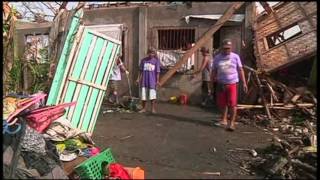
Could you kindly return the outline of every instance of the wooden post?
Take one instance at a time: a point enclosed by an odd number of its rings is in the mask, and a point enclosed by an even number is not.
[[[262,102],[265,108],[266,113],[270,121],[271,119],[272,121],[272,117],[268,106],[267,105],[263,92],[262,85],[260,80],[257,74],[255,72],[254,74],[256,78],[256,80],[258,84],[260,97],[262,98]]]
[[[263,2],[259,1],[259,2],[265,10],[267,13],[267,14],[271,14],[273,11],[272,6],[271,8],[267,2]]]
[[[183,64],[187,62],[188,58],[191,57],[194,52],[202,46],[205,42],[209,40],[216,31],[226,22],[231,18],[235,11],[241,7],[244,3],[245,2],[235,2],[237,3],[233,3],[225,12],[222,17],[220,17],[218,21],[197,41],[194,46],[185,53],[179,62],[176,63],[174,67],[169,70],[160,80],[160,86],[163,86],[164,83],[175,74],[175,73]]]

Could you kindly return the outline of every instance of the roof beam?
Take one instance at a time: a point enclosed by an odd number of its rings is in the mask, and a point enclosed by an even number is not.
[[[259,2],[267,13],[267,14],[271,14],[273,12],[273,8],[266,2],[263,2],[259,1]]]

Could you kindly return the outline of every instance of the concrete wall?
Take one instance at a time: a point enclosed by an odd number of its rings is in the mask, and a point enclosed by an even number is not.
[[[224,12],[231,4],[230,2],[193,2],[191,8],[189,8],[185,5],[154,5],[147,8],[143,6],[129,7],[104,8],[87,10],[84,11],[84,25],[91,25],[114,24],[124,24],[128,29],[126,36],[125,64],[131,73],[130,77],[130,81],[133,82],[137,79],[139,60],[146,55],[147,48],[151,46],[157,48],[157,28],[162,27],[195,27],[195,40],[199,39],[201,35],[207,31],[209,27],[217,21],[205,20],[196,20],[192,19],[188,25],[183,17],[189,15],[216,14],[223,14]],[[201,77],[200,76],[191,83],[190,82],[190,75],[176,74],[159,90],[159,96],[160,100],[168,100],[170,96],[179,95],[182,93],[186,93],[190,95],[190,100],[196,104],[200,102]],[[241,29],[239,24],[229,22],[225,25],[230,27],[224,30],[226,31],[220,33],[224,36],[230,36],[235,39],[238,52],[240,48],[241,36]],[[125,75],[123,75],[123,79],[120,84],[120,95],[128,95],[127,81]],[[201,64],[201,56],[198,52],[196,55],[195,68],[198,69]],[[138,96],[138,87],[133,86],[134,96]],[[212,47],[212,39],[205,45],[211,49]],[[243,7],[235,13],[244,13],[245,7]],[[142,34],[146,32],[146,36]],[[236,30],[236,36],[234,34]]]
[[[17,22],[16,24],[15,37],[14,35],[15,43],[15,57],[21,58],[24,52],[25,42],[25,36],[29,34],[49,34],[50,26],[51,28],[51,23],[31,23],[21,22]]]
[[[20,59],[21,61],[25,60],[23,56],[24,55],[26,35],[48,34],[49,36],[50,26],[51,28],[51,23],[35,23],[19,22],[19,20],[16,24],[15,29],[16,27],[14,38],[14,57]],[[29,68],[23,68],[23,92],[26,93],[30,93],[29,90],[32,86],[31,82],[33,82],[33,77]]]

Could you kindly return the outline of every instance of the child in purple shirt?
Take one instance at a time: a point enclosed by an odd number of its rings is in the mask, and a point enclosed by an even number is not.
[[[139,112],[141,113],[146,112],[146,102],[147,100],[151,100],[152,108],[152,113],[156,113],[155,106],[156,94],[157,94],[156,90],[159,83],[160,67],[160,62],[158,58],[156,57],[156,53],[154,49],[149,49],[148,52],[148,57],[145,58],[141,60],[140,67],[140,72],[137,81],[141,88],[140,95],[142,102],[143,109]]]

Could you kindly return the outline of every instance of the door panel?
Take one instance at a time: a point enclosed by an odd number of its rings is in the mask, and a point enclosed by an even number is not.
[[[119,53],[121,42],[89,28],[81,26],[83,30],[81,37],[78,31],[78,41],[76,41],[71,52],[70,58],[66,66],[62,82],[59,88],[57,99],[57,104],[61,103],[78,101],[76,105],[67,109],[65,116],[67,119],[71,121],[72,127],[81,129],[92,134],[95,124],[108,83],[111,70],[117,54]]]

